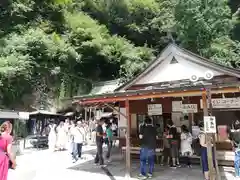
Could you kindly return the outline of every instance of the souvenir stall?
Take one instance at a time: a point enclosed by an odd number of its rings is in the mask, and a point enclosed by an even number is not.
[[[234,111],[231,116],[231,118],[237,117],[239,108],[238,100],[240,96],[240,71],[220,65],[190,52],[173,44],[169,44],[161,53],[156,60],[152,61],[140,74],[124,84],[111,93],[75,97],[73,102],[85,106],[91,106],[106,105],[110,103],[119,103],[118,114],[119,112],[120,146],[126,155],[126,175],[130,175],[131,162],[130,159],[133,154],[139,154],[140,145],[140,141],[138,137],[139,128],[144,120],[146,115],[150,116],[154,125],[158,126],[160,136],[163,130],[166,125],[168,120],[171,119],[180,131],[181,125],[186,124],[197,139],[199,131],[197,126],[200,121],[203,121],[204,116],[209,116],[209,111],[211,115],[216,116],[216,122],[220,133],[225,134],[222,125],[228,125],[232,123],[230,120],[225,118],[230,111]],[[227,103],[232,102],[233,98],[235,103],[236,108],[230,107],[226,108],[220,107],[215,105],[218,98]],[[221,149],[221,153],[216,155],[218,160],[229,160],[228,156],[224,156],[228,148],[224,150]],[[163,145],[161,137],[157,142],[157,151],[160,155]],[[217,145],[217,149],[226,142],[221,142],[223,137],[220,134]],[[213,108],[206,106],[211,99]],[[210,111],[206,110],[209,107]]]

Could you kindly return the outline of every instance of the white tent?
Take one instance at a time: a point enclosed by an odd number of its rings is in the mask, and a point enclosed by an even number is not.
[[[60,116],[62,115],[52,112],[51,112],[44,110],[38,110],[36,111],[30,112],[29,115],[41,115],[39,114],[46,115],[51,115],[56,116]]]
[[[0,111],[0,119],[19,119],[19,115],[18,112],[12,111],[6,111],[2,110],[4,111]]]

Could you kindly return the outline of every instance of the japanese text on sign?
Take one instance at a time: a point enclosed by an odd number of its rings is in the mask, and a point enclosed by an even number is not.
[[[197,113],[198,111],[197,104],[182,104],[182,111],[188,113]]]
[[[215,98],[217,99],[212,99],[212,108],[240,108],[240,98]],[[202,107],[202,99],[200,103],[201,105],[201,109]]]
[[[216,118],[213,116],[204,116],[204,132],[207,133],[216,133]]]
[[[148,104],[148,115],[162,115],[162,104]]]
[[[198,105],[196,104],[182,104],[182,101],[173,101],[172,104],[172,110],[173,112],[177,112],[192,113],[197,113],[198,111]]]

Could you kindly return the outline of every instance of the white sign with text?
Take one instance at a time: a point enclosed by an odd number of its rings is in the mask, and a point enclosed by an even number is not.
[[[172,101],[172,111],[175,112],[181,112],[182,110],[182,101]]]
[[[172,104],[172,111],[175,112],[191,113],[196,113],[198,112],[198,108],[197,104],[182,104],[182,101],[173,101]]]
[[[204,116],[204,132],[207,133],[216,133],[216,128],[217,130],[216,124],[216,120],[215,116]]]
[[[182,112],[187,113],[197,113],[198,112],[198,108],[197,104],[182,104]]]
[[[240,98],[216,98],[211,100],[212,104],[212,108],[218,109],[231,108],[240,108]],[[201,109],[203,108],[202,98],[200,101]],[[209,105],[208,106],[209,108]]]
[[[148,104],[147,109],[148,107],[148,115],[162,115],[162,104]]]

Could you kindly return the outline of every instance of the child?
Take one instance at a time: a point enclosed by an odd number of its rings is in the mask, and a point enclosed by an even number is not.
[[[163,155],[161,159],[161,166],[165,165],[164,164],[164,160],[167,159],[167,163],[169,166],[170,158],[170,147],[169,140],[167,138],[169,131],[169,127],[166,127],[164,131],[163,138]]]

